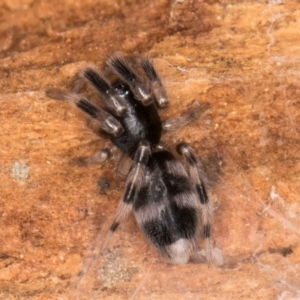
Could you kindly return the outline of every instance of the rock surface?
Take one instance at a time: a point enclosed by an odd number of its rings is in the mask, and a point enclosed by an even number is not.
[[[300,205],[299,198],[300,156],[299,152],[300,92],[299,82],[300,8],[298,1],[220,1],[154,0],[148,5],[146,1],[64,0],[41,1],[25,0],[3,0],[0,5],[0,85],[1,91],[0,130],[0,229],[0,299],[188,299],[300,299]],[[76,164],[76,158],[90,155],[105,146],[105,141],[94,136],[87,127],[84,116],[74,108],[46,97],[44,91],[48,88],[67,89],[76,70],[90,62],[101,66],[106,56],[115,51],[146,54],[152,57],[169,94],[170,108],[162,111],[162,118],[179,115],[192,100],[208,104],[208,108],[197,121],[174,134],[167,134],[163,140],[172,147],[182,139],[192,144],[201,158],[213,183],[210,190],[214,205],[213,240],[225,257],[224,267],[190,264],[182,266],[169,265],[148,245],[132,217],[122,225],[111,240],[104,255],[97,256],[104,236],[112,220],[125,183],[113,177],[113,161],[83,167]],[[78,276],[89,267],[87,275]],[[108,183],[103,191],[102,181]]]

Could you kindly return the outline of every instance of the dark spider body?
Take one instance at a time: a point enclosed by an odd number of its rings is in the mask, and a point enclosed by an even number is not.
[[[160,140],[162,132],[162,125],[158,111],[154,102],[146,106],[136,100],[128,85],[118,82],[112,86],[124,100],[126,106],[126,110],[123,116],[119,117],[115,115],[115,117],[120,123],[124,130],[122,134],[116,137],[111,137],[111,140],[116,147],[133,158],[134,154],[138,147],[140,141],[147,140],[153,149],[156,147]],[[133,123],[136,126],[132,126]]]
[[[88,67],[78,72],[73,83],[72,92],[49,91],[48,96],[73,103],[90,117],[97,124],[95,132],[100,135],[104,132],[119,150],[133,160],[127,178],[124,193],[118,207],[116,215],[104,244],[105,246],[110,236],[132,211],[140,228],[151,243],[173,263],[183,264],[189,261],[197,249],[197,240],[201,223],[203,227],[203,235],[206,242],[206,253],[207,261],[211,262],[212,252],[210,240],[210,209],[209,202],[204,185],[204,179],[200,164],[192,148],[184,143],[177,145],[177,152],[183,156],[188,172],[172,153],[159,144],[163,132],[176,130],[192,121],[198,116],[195,108],[177,118],[171,118],[162,122],[157,109],[166,107],[168,102],[165,90],[151,62],[146,58],[139,58],[138,67],[144,71],[143,76],[133,68],[131,61],[117,53],[107,59],[106,64],[120,78],[116,83],[112,84],[100,73],[94,67]],[[92,86],[103,99],[104,105],[100,106],[78,93],[85,81]],[[101,162],[108,157],[104,156]]]

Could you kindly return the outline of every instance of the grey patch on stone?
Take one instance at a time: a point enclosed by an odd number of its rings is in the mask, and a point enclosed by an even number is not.
[[[122,255],[120,251],[114,250],[108,253],[104,263],[101,267],[98,272],[98,277],[102,282],[104,288],[109,288],[123,282],[130,282],[132,278],[138,271],[138,267],[131,266]]]
[[[211,119],[207,119],[204,121],[205,125],[210,126],[212,122],[212,120]]]
[[[22,182],[24,182],[29,176],[29,167],[24,163],[19,161],[15,161],[12,165],[10,169],[10,175],[14,178]]]

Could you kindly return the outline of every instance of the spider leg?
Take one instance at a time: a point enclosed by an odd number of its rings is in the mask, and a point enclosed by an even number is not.
[[[104,149],[98,151],[91,157],[86,159],[91,160],[90,164],[102,163],[104,160],[101,159],[106,155],[106,159],[112,159],[115,167],[114,168],[114,173],[117,179],[118,178],[124,180],[126,180],[126,178],[132,165],[133,161],[130,156],[120,151],[116,146],[112,146],[110,142],[108,146],[107,144]]]
[[[211,239],[210,237],[211,233],[211,219],[212,213],[211,208],[211,204],[208,197],[205,186],[205,175],[201,168],[201,164],[196,155],[193,149],[189,145],[185,143],[180,143],[182,144],[177,145],[177,152],[184,157],[186,165],[187,165],[190,179],[194,186],[199,198],[202,216],[203,234],[205,240],[205,244],[207,261],[211,264],[213,257],[213,249]]]
[[[101,130],[110,135],[116,137],[122,134],[124,130],[120,122],[109,113],[105,111],[101,108],[83,96],[79,94],[57,90],[49,90],[45,93],[48,97],[68,102],[74,105],[82,111],[88,116],[99,123]]]
[[[144,180],[145,174],[145,169],[149,158],[150,152],[150,147],[148,142],[141,141],[134,157],[134,160],[127,178],[125,186],[125,191],[122,197],[118,206],[115,218],[111,225],[108,233],[103,244],[101,252],[104,250],[109,240],[112,235],[117,229],[120,224],[121,223],[126,220],[132,209],[133,204],[141,187]]]
[[[123,116],[127,108],[123,97],[120,96],[115,89],[111,86],[110,82],[106,79],[104,75],[99,72],[94,66],[90,66],[80,70],[76,75],[73,81],[71,90],[76,93],[80,90],[85,82],[87,82],[95,89],[105,102],[108,108],[110,108],[118,117]]]
[[[120,53],[116,51],[116,53],[109,57],[106,62],[113,72],[117,74],[123,80],[129,85],[136,98],[140,101],[146,106],[153,102],[153,97],[150,84],[139,74],[132,68],[128,60]]]
[[[165,89],[162,83],[160,78],[157,73],[151,61],[148,57],[142,57],[140,60],[140,64],[145,73],[150,81],[152,86],[152,91],[155,97],[158,107],[163,108],[167,107],[169,103],[167,94]]]
[[[74,159],[73,158],[73,162],[76,166],[83,167],[94,164],[100,164],[109,159],[111,154],[109,150],[110,149],[102,149],[95,152],[95,153],[90,156],[86,157],[78,157]]]
[[[105,147],[106,148],[101,151],[108,151],[109,156],[113,161],[115,167],[114,168],[114,173],[117,179],[118,178],[124,180],[126,180],[126,178],[132,165],[133,161],[130,156],[121,151],[115,146],[108,142]]]
[[[190,107],[183,113],[182,113],[180,117],[173,117],[166,120],[162,122],[162,127],[164,131],[169,132],[175,131],[180,129],[184,127],[190,123],[198,119],[200,115],[207,107],[205,103],[201,105],[198,102],[194,101],[189,105]]]
[[[116,163],[116,167],[115,171],[116,177],[121,179],[125,179],[130,169],[130,167],[132,164],[132,159],[127,155],[123,153],[122,153],[119,158],[118,163],[117,165]]]

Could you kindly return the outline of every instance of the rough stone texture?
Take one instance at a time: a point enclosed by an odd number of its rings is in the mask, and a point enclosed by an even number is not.
[[[243,1],[177,1],[157,0],[149,1],[63,0],[42,1],[26,0],[2,0],[0,6],[0,104],[0,160],[0,299],[76,299],[189,299],[300,299],[300,207],[299,198],[300,156],[299,152],[300,92],[299,80],[300,10],[299,2],[295,0]],[[171,101],[170,108],[162,112],[163,117],[180,114],[186,105],[194,100],[209,103],[209,107],[200,119],[177,133],[166,136],[164,140],[171,145],[182,139],[193,144],[214,183],[210,189],[214,203],[213,237],[216,246],[222,250],[226,263],[224,267],[189,264],[182,266],[167,265],[146,242],[132,217],[122,225],[111,240],[103,256],[91,255],[98,252],[125,185],[113,176],[113,162],[79,168],[74,162],[75,158],[91,155],[106,144],[87,129],[84,117],[74,108],[46,97],[44,92],[48,87],[67,88],[77,69],[89,62],[101,65],[106,56],[116,50],[126,53],[138,52],[151,55],[163,79]],[[100,179],[110,183],[103,193],[98,184]],[[78,273],[88,268],[88,273],[79,280]]]

